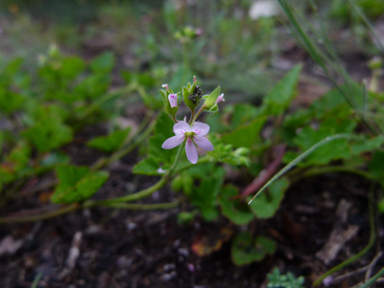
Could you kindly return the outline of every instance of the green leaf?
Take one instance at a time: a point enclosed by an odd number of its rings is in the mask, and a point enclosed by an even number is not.
[[[16,110],[20,109],[25,101],[25,96],[22,95],[11,91],[8,88],[0,86],[0,112],[4,113],[9,114],[16,111]]]
[[[222,209],[222,213],[233,222],[237,225],[243,225],[248,223],[255,217],[250,210],[248,204],[238,199],[231,199],[238,196],[238,192],[235,187],[231,185],[226,185],[221,191],[219,199],[219,203]]]
[[[134,174],[153,175],[160,175],[160,173],[158,171],[159,167],[160,169],[159,163],[155,160],[153,158],[149,157],[139,162],[134,166],[133,171]]]
[[[167,150],[161,147],[164,142],[169,138],[175,135],[173,132],[173,126],[174,124],[165,112],[161,112],[158,117],[157,120],[154,131],[154,135],[149,139],[149,155],[155,160],[162,163],[168,163],[168,164],[172,163],[177,150],[177,148]]]
[[[112,152],[118,150],[123,145],[129,134],[131,129],[129,126],[127,129],[122,130],[118,130],[106,136],[102,136],[94,138],[87,143],[88,146],[94,148],[107,152]]]
[[[59,148],[63,145],[71,141],[73,136],[72,131],[69,127],[62,123],[61,119],[57,118],[45,118],[37,123],[32,127],[22,133],[23,136],[34,144],[40,152],[47,152],[53,149]]]
[[[235,264],[239,266],[248,264],[256,261],[260,261],[264,258],[266,254],[273,254],[276,248],[275,242],[267,237],[263,236],[259,236],[254,240],[249,232],[240,232],[235,238],[232,243],[231,252],[232,260]]]
[[[260,136],[260,132],[266,120],[265,116],[260,118],[257,118],[247,125],[241,126],[229,133],[224,134],[221,139],[223,143],[232,145],[236,148],[243,147],[249,148],[254,145],[261,143]]]
[[[328,115],[332,115],[333,119],[335,117],[340,118],[344,118],[351,113],[351,109],[339,89],[335,88],[336,89],[331,90],[324,94],[321,98],[314,101],[311,106],[309,110],[313,111],[315,118],[320,119],[326,119]],[[340,87],[340,89],[346,89],[346,85]]]
[[[351,148],[351,154],[354,155],[358,155],[364,152],[368,152],[381,147],[383,145],[384,141],[384,136],[377,136],[377,137],[367,140],[361,143],[357,143],[352,145]]]
[[[214,150],[206,154],[213,158],[216,162],[227,163],[232,165],[236,165],[249,166],[250,160],[248,156],[249,152],[249,149],[243,147],[233,150],[232,145],[228,144],[223,144],[218,137],[214,135],[210,135],[209,139],[210,139],[214,147]]]
[[[57,176],[60,182],[56,188],[52,196],[51,201],[56,204],[77,202],[85,200],[89,198],[96,193],[99,189],[105,182],[108,179],[109,173],[104,171],[92,172],[91,173],[88,167],[81,167],[71,166],[59,166],[56,170]]]
[[[187,172],[189,171],[185,171],[181,173],[176,177],[172,180],[171,186],[174,191],[178,191],[182,190],[185,195],[190,196],[192,192],[194,186],[193,181],[194,183],[194,180],[190,173]]]
[[[369,171],[378,179],[384,184],[384,151],[380,150],[379,151],[375,151],[372,156],[371,160],[368,164]]]
[[[100,74],[92,74],[83,79],[75,88],[74,91],[76,94],[76,98],[74,98],[79,100],[84,99],[94,99],[102,95],[107,92],[109,86],[111,81],[111,76],[107,74],[108,75]]]
[[[6,158],[4,162],[0,164],[0,183],[7,183],[11,182],[20,177],[26,176],[32,172],[32,169],[29,164],[31,155],[31,148],[24,142],[20,142],[10,153]]]
[[[225,173],[224,169],[220,167],[216,169],[216,171],[209,177],[205,177],[198,188],[192,191],[190,198],[191,198],[191,203],[195,206],[199,208],[205,220],[210,221],[217,217],[219,214],[216,207],[217,201],[216,199],[223,180],[223,177]]]
[[[276,212],[279,207],[284,195],[285,190],[289,187],[289,183],[284,177],[272,183],[269,187],[269,190],[262,193],[252,201],[253,202],[249,205],[254,214],[259,218],[269,218],[273,216]]]
[[[265,97],[263,101],[263,106],[265,107],[267,115],[278,116],[282,114],[289,106],[295,95],[295,90],[297,85],[301,70],[301,65],[299,64],[292,68],[272,89]]]
[[[311,127],[306,127],[302,129],[298,135],[293,141],[296,145],[300,147],[303,152],[325,138],[340,133],[351,133],[356,126],[356,122],[353,120],[345,119],[341,120],[333,118],[323,122],[318,130],[315,130]],[[333,160],[340,159],[346,159],[351,157],[351,148],[347,139],[338,139],[320,147],[313,152],[304,160],[297,165],[304,166],[319,164],[326,164]],[[285,162],[290,160],[286,155],[283,160]]]
[[[106,52],[92,60],[91,64],[90,65],[92,71],[96,73],[109,74],[112,70],[115,64],[115,58],[112,52]]]
[[[86,66],[84,61],[81,57],[73,56],[67,56],[69,57],[65,57],[62,61],[61,73],[63,77],[73,80],[74,79],[85,70],[85,66]]]

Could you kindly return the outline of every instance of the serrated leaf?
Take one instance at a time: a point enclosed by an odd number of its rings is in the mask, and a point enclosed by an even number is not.
[[[272,89],[265,97],[263,101],[263,106],[265,107],[267,115],[276,116],[281,115],[289,106],[295,95],[295,90],[297,85],[301,70],[301,65],[297,65],[291,69]]]
[[[221,139],[223,143],[232,145],[236,148],[243,147],[249,148],[253,145],[260,144],[260,132],[266,120],[265,116],[260,118],[257,118],[250,123],[239,127],[233,131],[229,133],[224,134]]]
[[[123,145],[129,134],[131,129],[129,126],[127,129],[122,130],[118,130],[106,136],[102,136],[91,139],[87,144],[90,147],[98,149],[107,152],[112,152],[117,150]]]
[[[275,252],[276,246],[275,242],[267,237],[263,236],[259,236],[254,240],[249,232],[241,232],[235,237],[232,243],[231,253],[232,259],[235,264],[239,266],[248,264],[255,261],[260,261],[264,258],[266,254],[271,254]]]
[[[98,190],[105,182],[109,176],[108,172],[104,171],[90,172],[88,167],[81,167],[71,166],[59,166],[56,170],[56,172],[60,182],[56,188],[52,196],[51,201],[56,204],[67,203],[72,203],[82,201],[87,199],[94,195]]]
[[[238,199],[232,199],[233,197],[238,196],[238,192],[236,188],[231,185],[226,185],[221,191],[219,198],[219,203],[221,207],[222,213],[233,222],[238,225],[243,225],[248,223],[255,217],[250,210],[248,204]]]
[[[262,193],[252,201],[253,202],[249,205],[253,213],[259,218],[269,218],[273,216],[276,212],[279,207],[284,195],[285,190],[288,188],[289,183],[284,177],[272,183],[269,187],[269,190]]]
[[[73,136],[72,131],[69,127],[62,123],[61,119],[57,118],[45,118],[37,123],[32,127],[21,134],[35,145],[40,152],[46,152],[59,148],[63,145],[71,141]]]
[[[91,64],[90,65],[92,71],[96,73],[98,73],[107,74],[111,72],[115,64],[115,58],[112,52],[106,52],[92,60]]]

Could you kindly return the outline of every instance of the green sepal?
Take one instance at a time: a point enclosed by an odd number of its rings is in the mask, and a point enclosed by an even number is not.
[[[162,89],[160,91],[163,101],[164,105],[164,109],[167,114],[168,114],[173,118],[177,117],[176,116],[176,114],[179,108],[179,97],[180,92],[176,93],[175,93],[170,89],[166,90]],[[177,96],[177,103],[178,101],[177,107],[171,107],[168,97],[171,94],[176,94]]]
[[[217,104],[216,102],[218,97],[220,94],[220,86],[218,86],[211,94],[203,97],[205,99],[206,99],[204,103],[205,109],[206,110],[210,111],[211,108]]]

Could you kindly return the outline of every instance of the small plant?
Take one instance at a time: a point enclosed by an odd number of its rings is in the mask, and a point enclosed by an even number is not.
[[[305,280],[303,276],[299,276],[297,279],[290,271],[286,274],[281,274],[279,268],[275,267],[272,273],[267,275],[268,281],[267,287],[270,288],[304,288],[303,284]]]

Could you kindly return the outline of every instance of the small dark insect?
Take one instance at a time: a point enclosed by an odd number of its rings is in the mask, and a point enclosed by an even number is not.
[[[188,99],[191,101],[195,104],[201,99],[202,95],[202,89],[197,85],[196,85],[192,93],[192,95],[191,93],[188,97]]]

